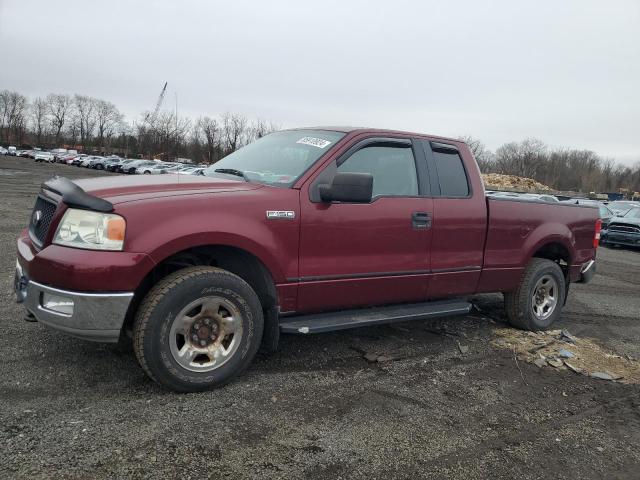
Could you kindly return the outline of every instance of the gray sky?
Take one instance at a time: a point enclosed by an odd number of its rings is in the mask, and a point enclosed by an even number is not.
[[[167,104],[173,106],[176,91],[181,115],[217,115],[228,110],[273,121],[285,127],[332,124],[374,126],[453,136],[470,133],[494,149],[504,142],[535,136],[552,146],[586,148],[628,164],[640,160],[640,0],[440,1],[244,1],[0,0],[0,89],[15,89],[31,97],[51,92],[87,94],[113,101],[131,120],[154,105],[163,83],[168,80]]]

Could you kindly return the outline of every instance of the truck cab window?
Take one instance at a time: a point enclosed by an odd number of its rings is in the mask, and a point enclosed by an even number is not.
[[[373,197],[380,196],[418,196],[418,186],[416,168],[413,153],[411,147],[399,146],[371,145],[357,151],[338,167],[338,172],[370,173],[373,177]]]
[[[453,152],[449,153],[434,151],[433,153],[441,191],[441,196],[446,197],[467,197],[469,194],[469,186],[465,170],[461,159],[458,153]]]

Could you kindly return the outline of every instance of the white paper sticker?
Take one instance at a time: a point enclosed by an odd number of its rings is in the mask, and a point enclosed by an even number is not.
[[[331,144],[332,142],[323,139],[312,137],[304,137],[299,140],[295,143],[302,144],[304,144],[314,146],[322,149]]]

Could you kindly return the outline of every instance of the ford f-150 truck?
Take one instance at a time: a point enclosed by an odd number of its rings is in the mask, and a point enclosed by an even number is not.
[[[486,196],[478,167],[467,145],[458,140],[413,133],[372,129],[314,128],[283,131],[270,134],[220,160],[205,171],[205,175],[112,176],[74,181],[56,177],[41,186],[28,226],[17,240],[16,293],[33,320],[83,339],[113,343],[130,337],[140,365],[153,380],[176,391],[197,391],[225,384],[247,367],[260,347],[274,351],[281,333],[309,334],[374,324],[468,313],[471,307],[466,297],[483,292],[504,292],[506,314],[514,327],[533,330],[547,329],[559,316],[571,282],[586,282],[594,275],[600,224],[596,207]]]

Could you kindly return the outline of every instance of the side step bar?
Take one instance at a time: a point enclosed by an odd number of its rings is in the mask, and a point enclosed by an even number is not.
[[[319,333],[352,328],[397,322],[432,318],[445,316],[462,315],[469,313],[472,307],[471,303],[460,300],[444,300],[414,304],[396,305],[362,309],[356,309],[333,312],[286,317],[280,317],[280,329],[282,333],[306,334],[313,333]]]

